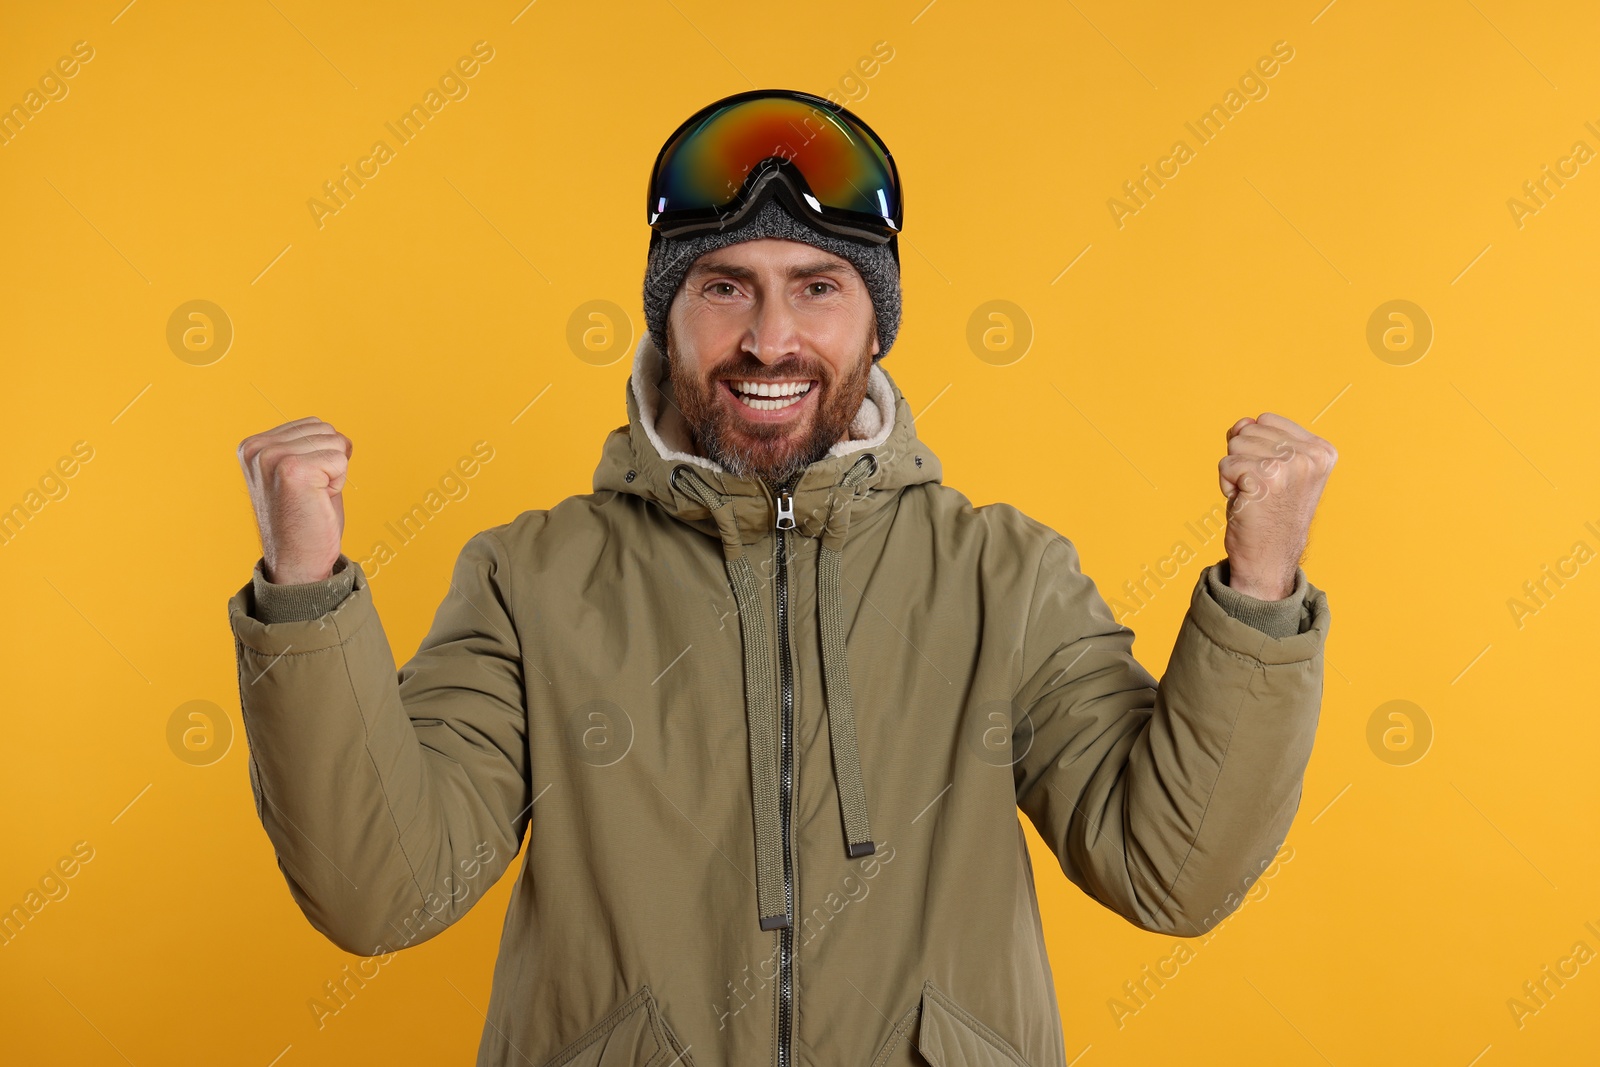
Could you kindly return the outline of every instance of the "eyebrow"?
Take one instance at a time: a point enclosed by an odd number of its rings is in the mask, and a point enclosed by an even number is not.
[[[693,279],[708,274],[721,274],[747,281],[755,280],[756,273],[751,268],[732,263],[716,261],[698,263],[690,270],[688,278]],[[848,272],[851,265],[846,261],[829,259],[814,261],[792,267],[788,272],[788,278],[792,280],[816,274]]]

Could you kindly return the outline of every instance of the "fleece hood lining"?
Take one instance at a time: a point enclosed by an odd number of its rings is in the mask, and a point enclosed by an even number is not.
[[[647,331],[641,337],[635,353],[630,381],[640,414],[640,422],[650,442],[664,461],[690,463],[711,471],[728,473],[722,465],[696,453],[688,426],[675,406],[664,404],[669,374],[666,360]],[[895,428],[896,405],[892,386],[885,372],[874,361],[869,373],[867,394],[858,413],[852,421],[846,438],[834,444],[828,451],[828,456],[839,456],[883,445]]]

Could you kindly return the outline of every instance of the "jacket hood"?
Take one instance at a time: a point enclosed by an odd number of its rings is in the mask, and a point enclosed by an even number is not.
[[[774,488],[761,479],[735,475],[710,459],[695,454],[687,425],[673,400],[666,361],[647,333],[640,340],[625,393],[629,422],[608,434],[594,478],[593,489],[635,495],[720,541],[740,623],[750,749],[758,918],[763,931],[793,925],[792,906],[783,890],[783,842],[778,791],[782,714],[791,682],[772,661],[762,587],[746,547],[777,533],[777,597],[785,596],[788,532],[818,540],[817,593],[824,699],[847,858],[874,853],[856,732],[840,589],[844,545],[850,526],[894,502],[904,487],[941,480],[941,463],[916,436],[911,408],[889,375],[876,363],[870,368],[867,395],[846,436],[784,487]],[[780,633],[780,655],[787,655],[787,634]],[[774,614],[781,629],[786,621],[781,609]]]

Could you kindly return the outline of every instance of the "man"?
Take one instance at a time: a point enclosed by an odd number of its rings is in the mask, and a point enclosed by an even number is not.
[[[350,441],[321,419],[302,419],[245,439],[239,450],[263,539],[253,578],[229,602],[256,805],[295,900],[315,927],[348,952],[380,956],[428,939],[462,916],[529,842],[509,903],[478,1064],[1064,1065],[1064,1044],[1019,807],[1084,892],[1141,929],[1192,938],[1231,913],[1281,844],[1297,810],[1319,711],[1328,605],[1298,564],[1335,455],[1328,443],[1270,412],[1229,427],[1218,479],[1228,502],[1227,558],[1203,570],[1160,683],[1130,655],[1134,632],[1116,621],[1066,538],[1003,502],[977,507],[941,481],[941,462],[916,432],[908,403],[880,363],[899,330],[899,183],[886,149],[856,117],[805,93],[745,92],[702,109],[664,145],[651,182],[652,239],[643,292],[647,324],[625,392],[628,422],[606,437],[592,490],[473,535],[420,649],[398,672],[361,567],[338,550]]]

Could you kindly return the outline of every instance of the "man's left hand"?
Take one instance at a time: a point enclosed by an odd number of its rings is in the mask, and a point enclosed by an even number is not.
[[[1337,450],[1328,442],[1276,413],[1265,412],[1258,418],[1243,417],[1227,431],[1228,453],[1218,464],[1220,487],[1229,501],[1225,545],[1229,566],[1229,587],[1261,600],[1281,600],[1291,593],[1317,504],[1337,458]]]

